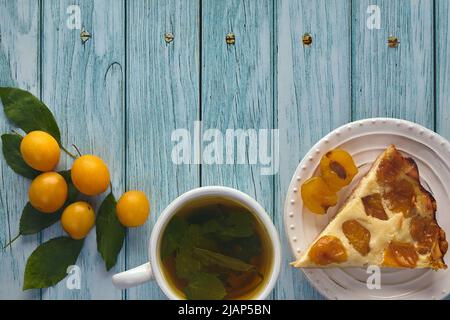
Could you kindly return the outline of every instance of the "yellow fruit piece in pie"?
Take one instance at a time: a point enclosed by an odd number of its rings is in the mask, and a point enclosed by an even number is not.
[[[364,267],[370,265],[376,265],[382,267],[447,269],[444,258],[448,245],[444,232],[436,220],[436,202],[432,195],[424,189],[420,182],[418,167],[412,159],[403,156],[392,144],[377,158],[372,167],[346,201],[343,206],[327,226],[292,265],[296,267]]]

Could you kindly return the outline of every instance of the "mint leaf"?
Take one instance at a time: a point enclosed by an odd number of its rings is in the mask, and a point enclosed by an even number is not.
[[[201,233],[201,228],[197,225],[189,225],[181,239],[180,248],[175,258],[175,262],[176,270],[178,276],[183,279],[188,279],[195,273],[201,270],[202,266],[201,262],[195,257],[192,250],[196,247],[215,250],[216,246],[215,242],[207,238]]]
[[[224,298],[227,293],[222,282],[221,282],[217,276],[207,273],[200,272],[193,275],[188,284],[185,288],[184,292],[187,298],[191,300],[220,300]]]
[[[262,247],[260,238],[257,234],[253,234],[252,236],[244,238],[234,238],[229,241],[222,243],[221,250],[224,254],[229,255],[242,260],[249,262],[252,258],[261,254]]]
[[[176,256],[175,261],[176,273],[179,278],[187,280],[191,278],[193,274],[197,273],[197,272],[201,271],[202,265],[200,261],[193,256],[192,252],[186,249],[181,249]]]
[[[191,250],[196,247],[213,250],[217,249],[217,245],[213,239],[206,237],[202,232],[200,226],[196,225],[189,225],[184,235],[181,240],[181,248]]]
[[[108,271],[116,264],[118,255],[122,248],[125,236],[125,227],[121,224],[116,215],[116,201],[113,194],[111,192],[103,201],[99,209],[96,221],[97,249],[105,262],[106,268]]]
[[[23,290],[42,288],[46,288],[54,285],[66,277],[68,267],[75,264],[83,246],[84,240],[74,240],[68,237],[59,237],[50,240],[40,245],[31,255],[28,259],[25,269]]]
[[[201,225],[201,229],[202,233],[206,235],[211,234],[216,235],[221,233],[224,226],[220,223],[224,221],[223,220],[224,219],[220,218],[216,219],[210,220]]]
[[[29,179],[33,179],[40,174],[40,172],[32,168],[25,163],[20,152],[20,144],[23,138],[16,134],[3,134],[1,137],[2,143],[2,147],[3,155],[7,163],[11,168],[15,172],[24,177]]]
[[[209,220],[202,224],[201,228],[203,234],[210,234],[223,240],[228,240],[231,238],[239,238],[248,237],[254,234],[253,223],[252,216],[248,212],[244,211],[237,211],[226,214],[222,214],[218,215],[213,219]]]
[[[195,255],[200,261],[204,266],[215,265],[227,269],[235,271],[246,272],[255,269],[253,265],[246,263],[241,260],[215,252],[209,250],[198,248],[194,248],[193,251]]]
[[[206,222],[214,219],[215,220],[224,216],[224,210],[222,205],[218,204],[219,205],[210,205],[196,209],[195,214],[188,215],[187,220],[190,224],[202,224]]]
[[[182,238],[187,230],[188,226],[187,222],[183,219],[176,216],[171,219],[164,232],[163,238],[161,246],[161,256],[162,260],[163,260],[170,256],[177,250],[180,248]]]
[[[254,231],[253,230],[253,223],[251,214],[244,211],[239,211],[237,212],[233,212],[228,214],[224,221],[225,226],[221,234],[222,236],[235,237],[247,237],[252,235]]]
[[[3,104],[5,114],[8,119],[27,133],[36,130],[44,131],[50,134],[60,143],[60,131],[53,115],[46,105],[32,94],[29,92],[16,88],[0,87],[0,98]]]

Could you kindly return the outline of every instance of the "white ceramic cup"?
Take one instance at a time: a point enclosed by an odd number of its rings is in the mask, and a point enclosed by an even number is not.
[[[268,239],[271,243],[272,259],[270,270],[267,276],[267,280],[252,299],[261,300],[266,298],[273,288],[277,280],[279,274],[281,263],[281,247],[278,234],[270,218],[262,206],[256,201],[245,193],[232,188],[216,186],[208,186],[194,189],[185,193],[177,198],[162,212],[153,229],[150,239],[148,248],[149,262],[137,267],[121,273],[115,274],[112,278],[113,283],[117,288],[124,289],[135,286],[151,280],[156,280],[159,286],[167,297],[171,299],[181,299],[185,298],[175,290],[171,288],[166,280],[161,267],[160,248],[163,232],[171,219],[179,210],[187,205],[203,199],[216,198],[232,201],[248,209],[260,222],[265,229]]]

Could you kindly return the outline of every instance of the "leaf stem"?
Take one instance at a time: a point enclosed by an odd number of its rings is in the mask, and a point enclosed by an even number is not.
[[[82,155],[78,147],[74,144],[71,145],[75,148],[75,149],[80,157],[82,156]]]
[[[20,233],[18,234],[7,243],[3,248],[4,249],[8,248],[7,247],[12,245],[12,243],[16,241],[21,235]]]
[[[66,149],[63,145],[61,145],[61,149],[72,158],[75,159],[78,157]]]
[[[23,138],[24,136],[15,130],[13,129],[10,131],[14,134],[19,136]]]

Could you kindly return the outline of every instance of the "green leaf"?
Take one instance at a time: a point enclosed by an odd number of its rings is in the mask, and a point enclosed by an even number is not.
[[[201,271],[202,265],[200,261],[194,257],[191,251],[185,249],[181,249],[176,256],[175,261],[176,273],[178,277],[186,280],[191,278],[193,274],[197,273],[197,272]]]
[[[106,268],[108,271],[116,264],[118,255],[122,248],[125,236],[125,228],[118,219],[116,213],[116,201],[113,194],[111,192],[103,201],[99,209],[96,221],[97,249],[105,262]]]
[[[239,259],[208,250],[199,248],[194,248],[193,251],[196,257],[200,260],[203,265],[215,265],[224,268],[236,271],[245,272],[255,269],[253,265],[245,263],[245,262]]]
[[[221,233],[224,226],[220,223],[223,222],[223,219],[213,219],[211,220],[210,220],[201,225],[201,229],[203,234],[211,234],[216,235]]]
[[[68,186],[68,197],[66,203],[66,205],[71,203],[75,201],[78,197],[80,194],[80,193],[76,188],[73,183],[71,177],[71,171],[69,170],[65,170],[67,171],[63,171],[59,172],[63,177],[65,179]]]
[[[176,216],[171,219],[164,232],[163,238],[161,246],[161,256],[162,260],[163,260],[172,255],[175,251],[179,249],[181,244],[181,241],[185,233],[188,228],[187,222],[183,219]]]
[[[220,300],[224,298],[227,293],[225,289],[223,284],[217,276],[207,273],[200,272],[194,275],[190,280],[188,284],[184,290],[187,298],[191,300]]]
[[[207,221],[201,226],[203,234],[210,234],[223,240],[228,240],[232,238],[241,238],[248,237],[254,234],[253,222],[252,217],[248,212],[244,211],[238,211],[225,214],[219,214],[213,219]]]
[[[189,215],[188,214],[187,219],[188,223],[193,224],[202,224],[208,221],[213,219],[217,220],[219,217],[223,217],[224,213],[224,209],[222,205],[208,205],[210,206],[203,207],[196,209],[195,214]]]
[[[40,172],[32,168],[25,163],[20,152],[20,144],[22,139],[23,138],[16,134],[4,134],[1,136],[2,142],[2,149],[4,157],[7,163],[12,169],[14,171],[20,175],[25,177],[29,179],[33,179],[40,174]]]
[[[193,274],[201,270],[202,266],[201,262],[193,255],[193,249],[197,247],[215,250],[216,244],[211,240],[203,236],[200,229],[199,225],[189,225],[181,239],[180,248],[177,254],[175,259],[175,263],[177,275],[181,278],[185,279],[189,279]]]
[[[225,226],[221,234],[222,236],[235,237],[247,237],[252,235],[254,231],[253,230],[253,225],[252,216],[248,212],[244,211],[240,212],[233,212],[228,214],[224,222]]]
[[[214,240],[210,238],[205,236],[201,231],[201,227],[197,225],[189,225],[181,240],[181,248],[191,250],[195,247],[212,250],[217,250],[217,244]]]
[[[27,133],[36,130],[41,130],[51,134],[60,143],[60,131],[53,115],[46,105],[32,94],[29,92],[16,88],[0,87],[0,97],[3,104],[5,114],[12,122]]]
[[[71,179],[70,170],[60,172],[66,181],[68,185],[68,198],[65,204],[61,209],[54,213],[43,213],[37,210],[28,202],[23,210],[22,215],[20,220],[19,233],[21,235],[28,235],[37,233],[41,231],[59,221],[64,210],[68,205],[72,203],[78,198],[79,194],[78,190],[74,186]]]
[[[244,238],[234,238],[231,240],[224,243],[221,247],[223,253],[248,262],[254,257],[260,255],[262,247],[260,238],[257,234],[253,234],[252,236]]]
[[[37,210],[28,202],[22,211],[22,215],[20,221],[19,231],[20,235],[29,235],[37,233],[41,231],[59,221],[62,214],[62,209],[54,213],[43,213]]]
[[[74,240],[68,237],[59,237],[50,240],[40,245],[31,255],[28,259],[25,269],[23,290],[43,288],[46,288],[54,285],[66,277],[68,267],[75,264],[83,246],[84,240]]]

